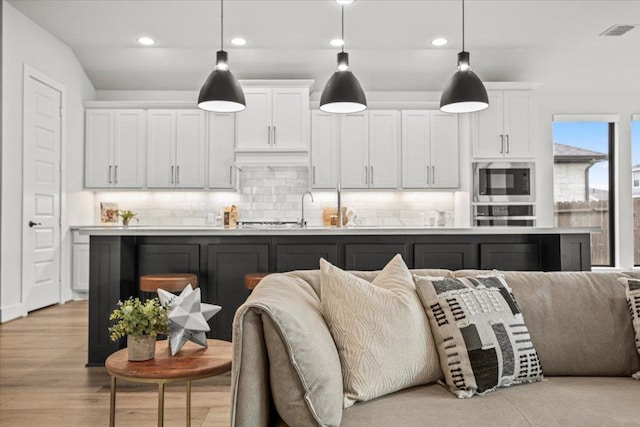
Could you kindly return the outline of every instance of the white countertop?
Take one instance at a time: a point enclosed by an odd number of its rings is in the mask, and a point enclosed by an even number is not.
[[[579,234],[600,232],[600,228],[596,227],[566,228],[542,227],[480,227],[464,228],[442,227],[353,227],[347,228],[325,227],[290,228],[248,228],[232,229],[217,227],[193,226],[72,226],[70,230],[78,230],[81,235],[128,236],[281,236],[312,235],[316,236],[327,235],[469,235],[526,234]]]

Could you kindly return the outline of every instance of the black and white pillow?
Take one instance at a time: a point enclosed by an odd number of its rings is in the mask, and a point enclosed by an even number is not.
[[[450,390],[461,399],[492,391],[499,387],[542,380],[543,376],[538,356],[519,308],[509,287],[501,275],[458,278],[415,277],[417,290],[429,319],[438,350],[441,366]]]
[[[635,330],[635,341],[638,352],[640,355],[640,280],[636,279],[619,278],[619,282],[625,286],[626,292],[626,296],[634,330]],[[632,375],[633,378],[640,380],[640,371],[639,371]]]

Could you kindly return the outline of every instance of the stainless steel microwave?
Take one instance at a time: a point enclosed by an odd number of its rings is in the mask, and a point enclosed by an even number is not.
[[[535,202],[535,197],[534,187],[535,183],[535,164],[532,162],[478,162],[473,164],[474,189],[473,202]]]

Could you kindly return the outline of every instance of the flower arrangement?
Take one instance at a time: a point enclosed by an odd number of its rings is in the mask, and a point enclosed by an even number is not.
[[[135,218],[136,220],[138,219],[134,217],[136,217],[137,213],[130,210],[117,210],[117,215],[121,217],[123,222],[124,227],[125,226],[129,225],[130,221]]]
[[[110,316],[109,320],[118,320],[118,322],[109,328],[111,340],[115,341],[126,336],[139,336],[148,335],[154,337],[160,334],[167,334],[169,330],[167,315],[167,311],[156,296],[156,298],[146,300],[143,304],[138,298],[130,298],[124,302],[119,301],[118,306]]]

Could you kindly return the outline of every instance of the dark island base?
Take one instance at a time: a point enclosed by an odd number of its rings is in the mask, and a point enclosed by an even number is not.
[[[590,270],[590,234],[574,234],[399,235],[327,236],[193,236],[90,236],[89,341],[88,366],[101,366],[109,355],[120,348],[123,344],[111,342],[107,329],[110,323],[108,319],[118,300],[140,295],[138,289],[138,279],[141,275],[159,273],[192,273],[198,275],[203,301],[223,306],[222,311],[211,319],[209,338],[231,340],[231,327],[235,311],[246,299],[249,293],[244,284],[244,274],[259,272],[281,272],[304,269],[317,269],[321,257],[344,269],[353,270],[379,270],[396,254],[401,254],[409,268],[484,269],[544,271],[571,271]]]

